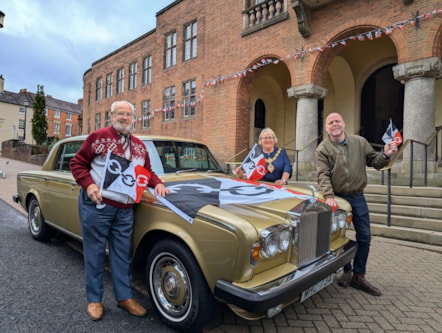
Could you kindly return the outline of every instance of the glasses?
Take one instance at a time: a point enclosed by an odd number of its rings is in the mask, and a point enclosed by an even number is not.
[[[275,138],[273,137],[263,137],[260,139],[265,140],[272,140]]]
[[[115,112],[115,115],[119,117],[123,117],[124,116],[129,117],[133,117],[134,115],[133,113],[125,112]]]

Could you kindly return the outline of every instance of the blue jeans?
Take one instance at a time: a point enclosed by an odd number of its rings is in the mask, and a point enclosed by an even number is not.
[[[133,224],[133,208],[123,209],[114,207],[107,205],[102,209],[97,209],[96,204],[89,199],[85,190],[81,189],[79,196],[78,206],[82,230],[85,271],[86,285],[86,294],[88,302],[102,302],[103,294],[103,284],[104,266],[106,254],[106,244],[108,244],[109,252],[109,258],[112,274],[112,278],[115,297],[117,301],[125,300],[132,297],[131,278],[131,255]]]
[[[353,272],[357,274],[366,274],[366,265],[368,257],[371,239],[370,222],[368,206],[367,205],[364,194],[362,192],[354,195],[336,194],[336,195],[341,197],[348,201],[352,205],[353,220],[353,224],[356,234],[356,240],[358,247],[353,263]],[[350,271],[352,267],[351,263],[344,266],[344,271]]]

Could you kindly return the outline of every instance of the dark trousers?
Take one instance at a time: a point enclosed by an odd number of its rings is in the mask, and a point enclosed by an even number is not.
[[[356,240],[358,247],[353,263],[353,272],[357,274],[366,274],[366,265],[369,253],[370,243],[371,239],[370,222],[368,206],[363,193],[362,192],[354,195],[336,194],[336,195],[341,197],[348,201],[352,205],[353,220],[353,224],[356,234]],[[348,271],[352,269],[352,264],[350,263],[344,266],[344,271]]]
[[[98,209],[95,203],[90,200],[85,190],[81,189],[78,202],[82,231],[85,270],[86,286],[86,294],[88,302],[102,302],[103,294],[103,282],[104,266],[106,254],[106,245],[108,243],[110,267],[111,266],[113,286],[116,300],[119,301],[132,298],[131,279],[131,255],[133,224],[133,208],[123,209],[113,207],[107,204],[103,209]]]

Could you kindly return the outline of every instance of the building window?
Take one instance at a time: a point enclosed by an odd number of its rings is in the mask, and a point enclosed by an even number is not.
[[[72,124],[66,124],[66,136],[71,136],[72,134]]]
[[[54,118],[58,118],[59,120],[60,116],[60,110],[55,109],[54,112]]]
[[[166,34],[165,47],[165,68],[168,68],[176,65],[176,32],[172,32],[167,35]]]
[[[136,131],[137,118],[137,114],[136,105],[134,105],[134,120],[132,124],[132,131]]]
[[[25,129],[25,123],[24,119],[19,119],[19,122],[18,129]]]
[[[151,83],[152,69],[152,57],[150,56],[148,56],[143,59],[143,75],[142,82],[145,86],[145,84],[149,84]]]
[[[131,63],[129,66],[129,85],[128,89],[131,90],[132,90],[136,89],[137,85],[137,63],[135,62],[136,63]]]
[[[102,100],[102,78],[100,77],[101,78],[97,78],[96,83],[96,101],[98,101]]]
[[[59,135],[60,133],[60,122],[56,121],[54,123],[54,129],[53,134],[55,135]]]
[[[122,68],[117,71],[117,92],[116,90],[117,95],[120,94],[124,92],[124,68]]]
[[[112,73],[108,73],[106,77],[106,98],[110,98],[112,95],[112,91],[113,77]]]
[[[196,87],[196,80],[190,80],[183,83],[183,102],[184,106],[183,117],[188,117],[193,116],[195,115]]]
[[[186,61],[197,57],[197,34],[198,26],[197,22],[194,22],[189,24],[184,27],[184,60]]]
[[[111,125],[111,115],[110,110],[106,111],[105,110],[104,126],[107,127]]]
[[[165,110],[163,113],[163,120],[165,121],[169,121],[174,120],[175,116],[175,86],[171,86],[164,89],[163,104],[163,109]]]
[[[25,114],[25,107],[19,107],[19,114]]]
[[[99,129],[100,127],[101,129],[101,113],[96,113],[95,116],[95,130]]]
[[[145,129],[150,128],[151,109],[151,102],[150,100],[146,100],[142,102],[142,128]]]
[[[66,120],[72,120],[72,113],[71,112],[67,112],[66,115]]]

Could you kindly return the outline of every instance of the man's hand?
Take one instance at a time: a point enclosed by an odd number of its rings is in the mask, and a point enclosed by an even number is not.
[[[333,198],[327,198],[325,202],[328,205],[332,207],[333,211],[335,211],[338,207],[338,205],[335,199]]]
[[[166,189],[165,185],[160,183],[155,186],[154,191],[155,195],[159,195],[159,196],[163,197],[167,194],[170,194],[171,192],[167,187]]]
[[[102,198],[100,190],[97,184],[93,183],[94,184],[90,184],[87,188],[87,194],[90,199],[95,203],[98,205],[102,204]]]
[[[388,157],[389,157],[395,153],[398,149],[396,144],[393,141],[385,145],[384,148],[384,154]]]

